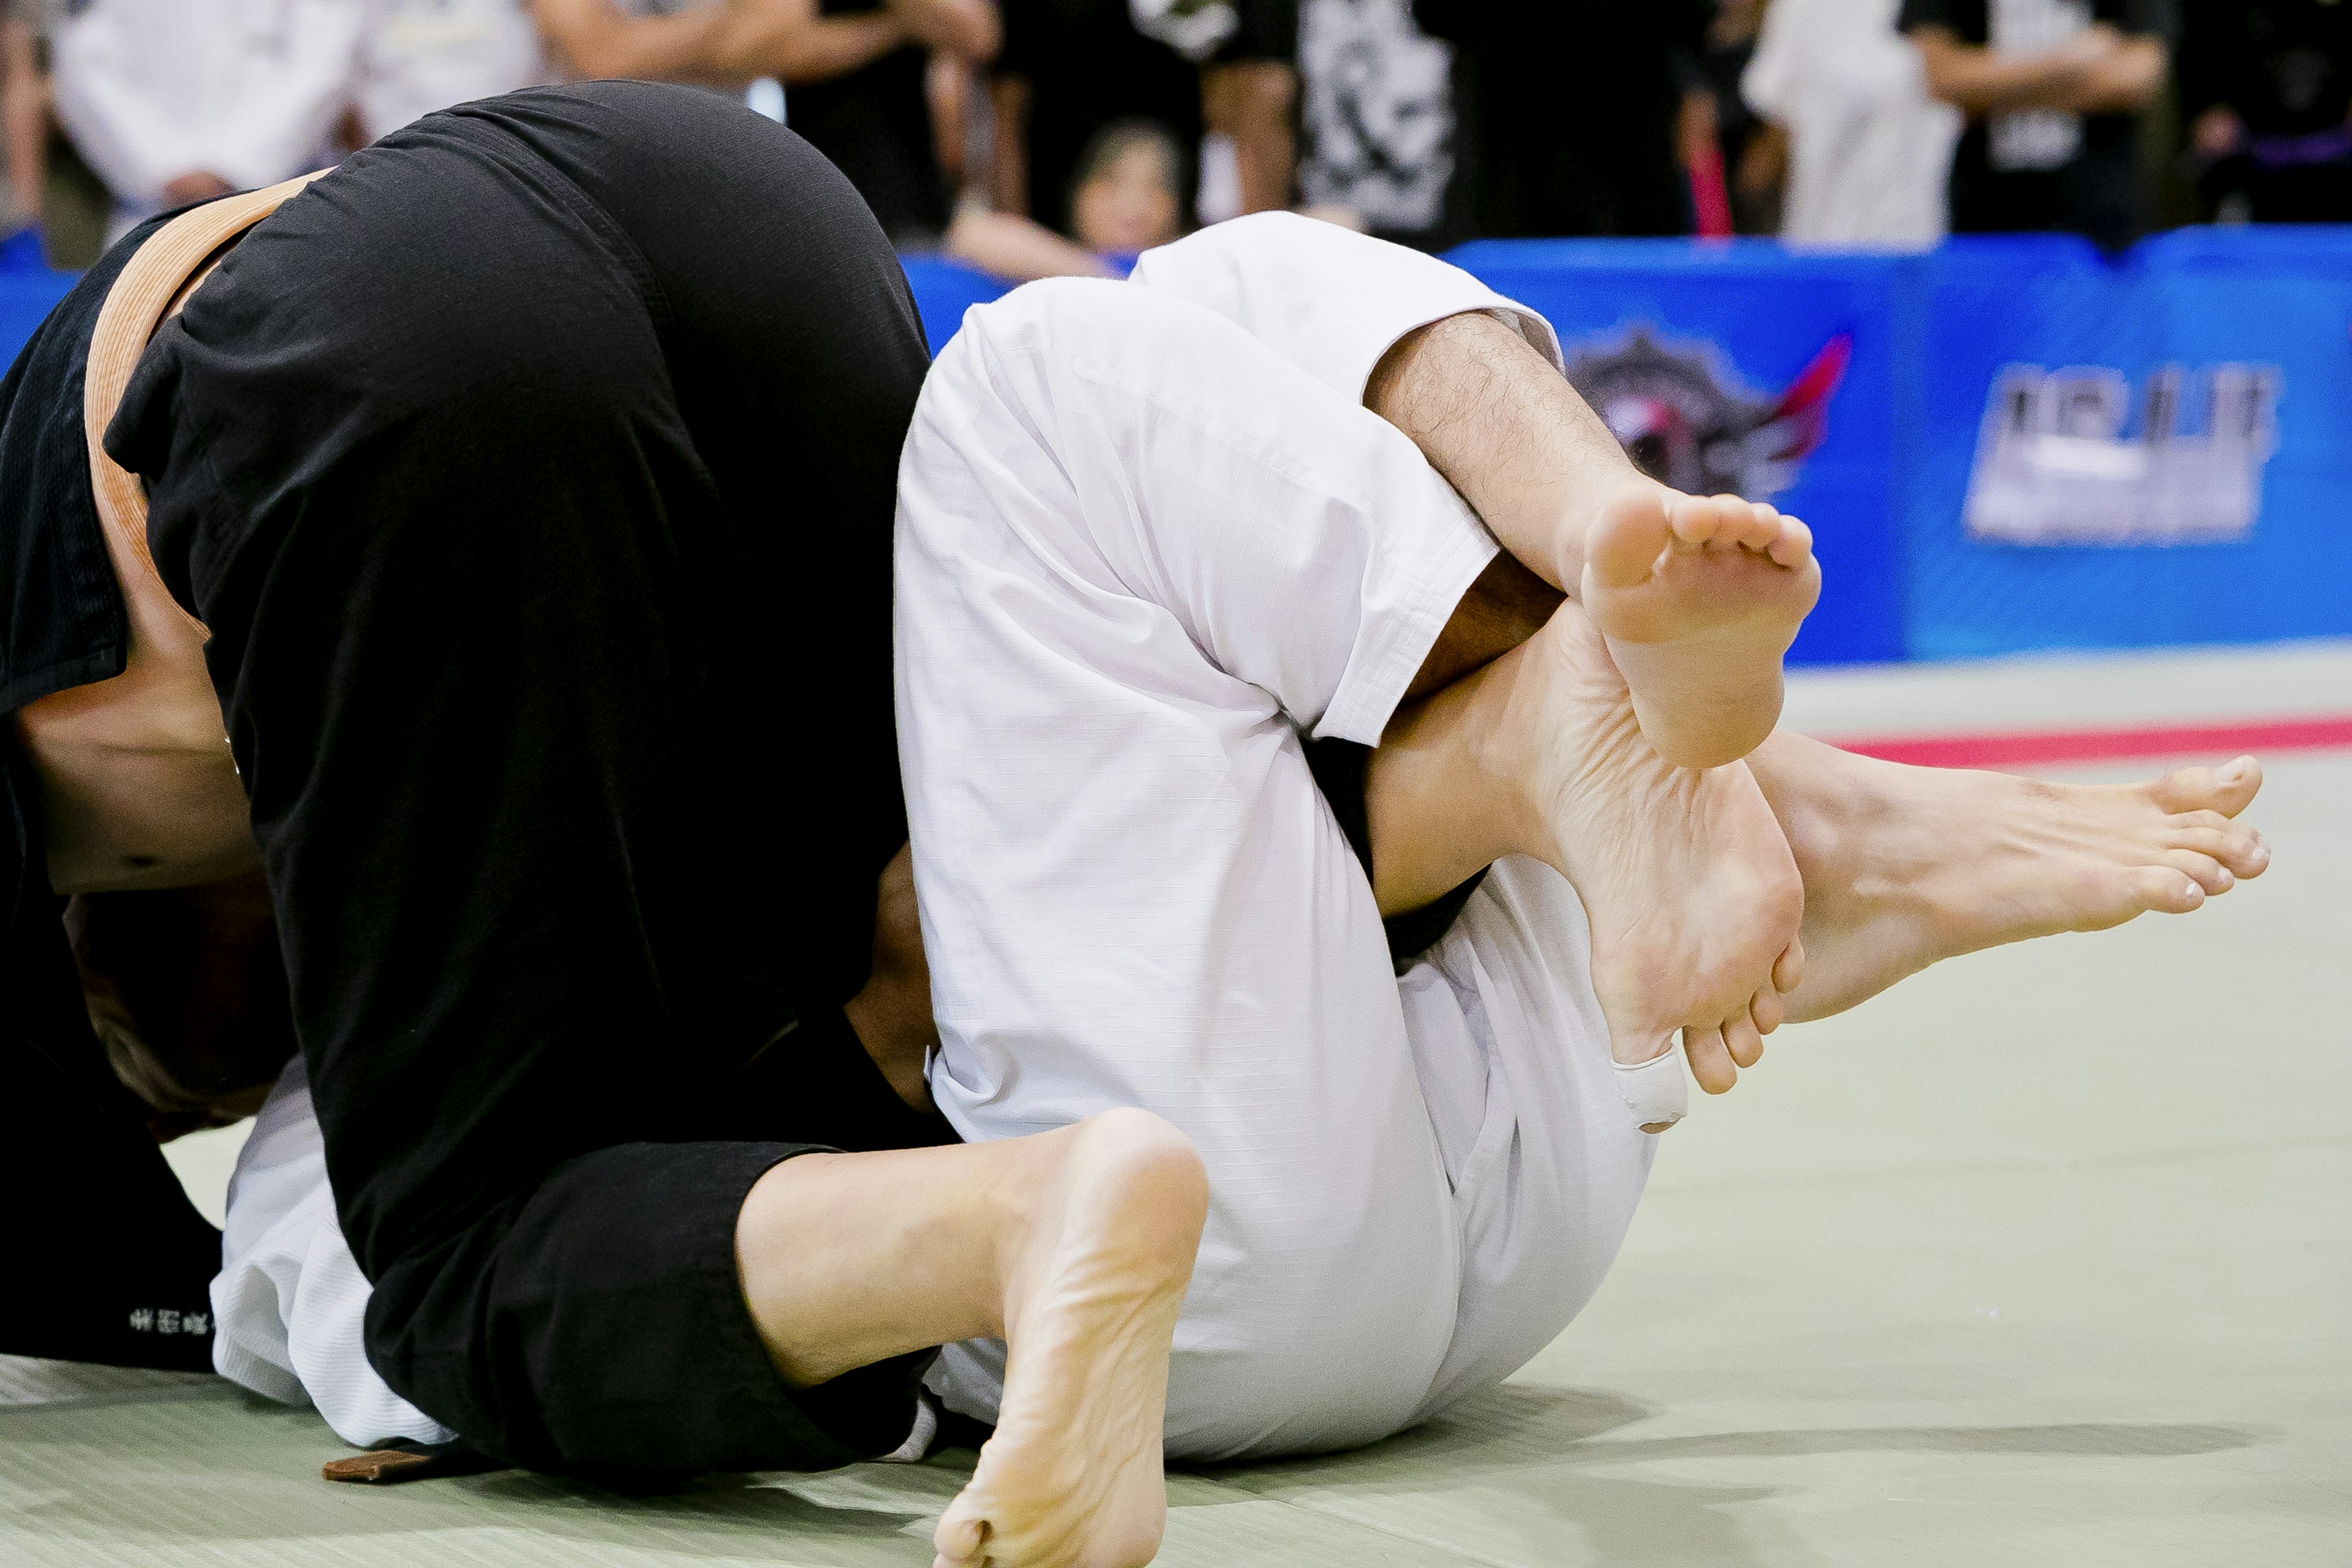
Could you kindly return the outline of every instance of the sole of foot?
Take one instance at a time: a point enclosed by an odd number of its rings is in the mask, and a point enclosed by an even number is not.
[[[1167,1504],[1161,1445],[1171,1342],[1205,1221],[1208,1190],[1204,1170],[1190,1142],[1171,1125],[1140,1110],[1107,1111],[1068,1130],[1074,1145],[1028,1229],[1006,1285],[1007,1373],[995,1433],[982,1450],[972,1479],[945,1510],[933,1532],[937,1568],[1140,1568],[1155,1556],[1164,1530]]]
[[[1756,768],[1782,818],[1807,882],[1803,941],[1811,960],[1802,984],[1783,999],[1791,1020],[1837,1013],[1940,959],[2036,936],[2108,929],[2148,912],[2186,913],[2268,868],[2271,852],[2257,831],[2234,820],[2255,797],[2263,778],[2258,762],[2244,756],[2219,769],[2196,767],[2126,786],[2054,784],[1994,773],[1913,767],[1857,756],[1796,737],[1779,737]]]
[[[1703,770],[1675,766],[1660,758],[1635,721],[1627,687],[1591,619],[1573,603],[1562,605],[1539,633],[1487,668],[1498,703],[1486,727],[1497,773],[1524,781],[1533,850],[1575,886],[1591,926],[1593,982],[1620,1063],[1654,1059],[1680,1030],[1694,1078],[1708,1093],[1723,1093],[1761,1052],[1761,1037],[1780,1023],[1779,984],[1795,983],[1804,961],[1797,942],[1804,889],[1784,833],[1744,763]]]
[[[1821,575],[1807,526],[1769,506],[1733,496],[1691,497],[1643,480],[1622,487],[1604,502],[1587,536],[1580,597],[1627,680],[1642,732],[1664,760],[1685,767],[1714,767],[1745,757],[1771,732],[1783,703],[1781,660],[1820,595]]]

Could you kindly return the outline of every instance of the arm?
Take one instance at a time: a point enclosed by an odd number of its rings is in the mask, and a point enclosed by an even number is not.
[[[993,0],[886,0],[887,11],[898,17],[912,41],[959,55],[976,63],[994,58],[1003,42],[1001,21]]]
[[[989,93],[993,122],[990,179],[991,204],[997,212],[1025,215],[1031,211],[1027,186],[1026,136],[1032,86],[1027,77],[1002,73],[990,79]]]
[[[634,17],[622,15],[606,0],[530,0],[531,14],[549,55],[562,68],[582,79],[706,79],[719,77],[711,65],[714,40],[737,7],[734,4],[701,6],[665,16]]]
[[[1232,138],[1240,172],[1244,214],[1286,207],[1290,203],[1297,153],[1293,126],[1298,83],[1296,69],[1285,61],[1251,58],[1211,67],[1202,72],[1203,118],[1209,127]]]
[[[0,25],[0,120],[4,120],[7,156],[6,174],[19,211],[31,220],[38,217],[44,205],[45,146],[48,131],[48,84],[38,68],[33,28],[22,21],[11,19]]]
[[[2058,48],[2028,57],[2011,57],[1965,42],[1943,26],[1922,25],[1908,34],[1920,52],[1929,92],[1939,100],[1975,114],[2025,109],[2051,109],[2091,112],[2125,112],[2145,108],[2161,84],[2166,57],[2161,41],[2147,36],[2126,37],[2103,25],[2095,25]]]

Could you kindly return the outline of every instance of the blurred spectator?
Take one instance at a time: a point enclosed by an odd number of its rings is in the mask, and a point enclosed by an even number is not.
[[[1767,0],[1719,0],[1706,29],[1696,65],[1706,95],[1708,122],[1702,131],[1713,136],[1715,159],[1724,176],[1730,229],[1740,234],[1774,234],[1780,228],[1782,190],[1786,171],[1788,141],[1780,128],[1754,110],[1741,94],[1740,80],[1755,52]],[[1691,163],[1691,149],[1685,146],[1685,164]]]
[[[2144,226],[2133,116],[2152,103],[2162,87],[2167,68],[2168,20],[2167,0],[1905,0],[1899,24],[1921,49],[1929,91],[1969,116],[1956,152],[1949,184],[1951,227],[1962,232],[2072,230],[2113,249],[2130,244]]]
[[[61,8],[49,26],[56,116],[111,195],[110,239],[155,211],[238,189],[268,185],[331,160],[330,132],[343,109],[363,19],[362,0],[79,0]]]
[[[1423,34],[1413,22],[1410,0],[1303,0],[1299,41],[1304,154],[1298,170],[1301,198],[1313,210],[1344,213],[1357,225],[1383,237],[1434,247],[1451,238],[1443,229],[1445,192],[1454,173],[1454,115],[1449,81],[1449,47]]]
[[[1023,213],[1067,233],[1080,157],[1094,137],[1116,121],[1150,119],[1163,127],[1184,153],[1180,202],[1187,223],[1285,205],[1291,199],[1295,158],[1297,0],[1004,0],[1005,43],[990,83],[995,126],[992,198],[999,211]],[[1202,184],[1204,132],[1207,135],[1209,181]]]
[[[1669,235],[1691,231],[1693,196],[1681,154],[1685,142],[1712,139],[1705,112],[1685,113],[1710,9],[1705,0],[1414,0],[1413,13],[1423,29],[1455,45],[1456,178],[1448,203],[1456,221],[1480,236]]]
[[[1962,120],[1959,111],[1928,95],[1920,53],[1894,28],[1899,0],[1772,0],[1740,89],[1752,107],[1785,129],[1790,152],[1781,234],[1791,244],[1916,249],[1932,247],[1945,233],[1948,174]]]
[[[898,247],[919,251],[934,249],[1013,279],[1105,270],[1094,257],[1021,217],[957,205],[940,152],[961,145],[957,129],[933,124],[934,92],[951,115],[962,72],[994,55],[1000,40],[998,14],[991,0],[532,0],[533,12],[552,64],[575,78],[635,77],[739,90],[761,78],[782,82],[784,121],[844,171]]]
[[[1179,186],[1182,210],[1190,217],[1197,193],[1197,153],[1202,132],[1201,71],[1174,47],[1135,28],[1127,0],[1003,0],[1004,39],[991,84],[995,129],[992,202],[999,212],[1025,214],[1043,225],[1068,233],[1074,184],[1082,153],[1097,134],[1114,122],[1136,119],[1158,121],[1185,152]]]
[[[1299,0],[1230,0],[1234,26],[1204,58],[1201,72],[1204,170],[1232,169],[1231,193],[1220,201],[1197,204],[1202,222],[1286,206],[1294,200],[1297,150]],[[1154,0],[1134,0],[1139,6]]]
[[[440,109],[555,79],[525,0],[369,0],[352,94],[359,142],[370,142]]]
[[[1080,161],[1072,200],[1072,237],[1087,249],[1107,257],[1130,258],[1146,249],[1172,242],[1182,231],[1180,198],[1182,153],[1164,128],[1149,121],[1117,121],[1097,133]]]
[[[49,122],[47,84],[38,58],[40,38],[30,0],[7,0],[0,5],[0,153],[5,153],[6,180],[0,191],[0,238],[13,236],[38,221],[43,203],[45,153]]]
[[[2187,7],[2179,70],[2181,110],[2189,126],[2190,154],[2202,167],[2200,191],[2210,213],[2246,222],[2352,222],[2352,5],[2335,0],[2193,0]]]

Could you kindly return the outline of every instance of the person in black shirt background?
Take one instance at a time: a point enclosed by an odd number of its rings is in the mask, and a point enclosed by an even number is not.
[[[1929,91],[1971,117],[1956,152],[1950,184],[1951,227],[1956,232],[2064,230],[2082,234],[2112,249],[2128,245],[2146,226],[2135,157],[2135,115],[2154,101],[2164,82],[2172,22],[2163,0],[1906,0],[1898,25],[1922,50]]]
[[[1448,201],[1448,227],[1458,235],[1499,237],[1592,235],[1652,236],[1690,232],[1691,198],[1677,152],[1678,124],[1712,9],[1704,0],[1657,0],[1639,5],[1593,4],[1584,0],[1534,5],[1498,0],[1414,0],[1414,17],[1423,30],[1455,45],[1457,178]]]
[[[2258,222],[2352,222],[2352,7],[2337,0],[2191,0],[2186,9],[2180,69],[2181,110],[2189,128],[2190,153],[2203,167],[2200,188],[2208,208]]]

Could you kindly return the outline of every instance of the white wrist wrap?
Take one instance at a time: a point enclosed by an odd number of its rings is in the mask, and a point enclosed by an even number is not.
[[[1639,1064],[1614,1063],[1620,1091],[1632,1112],[1636,1126],[1644,1129],[1670,1125],[1682,1120],[1687,1110],[1687,1080],[1675,1035],[1668,1034],[1661,1054]]]

